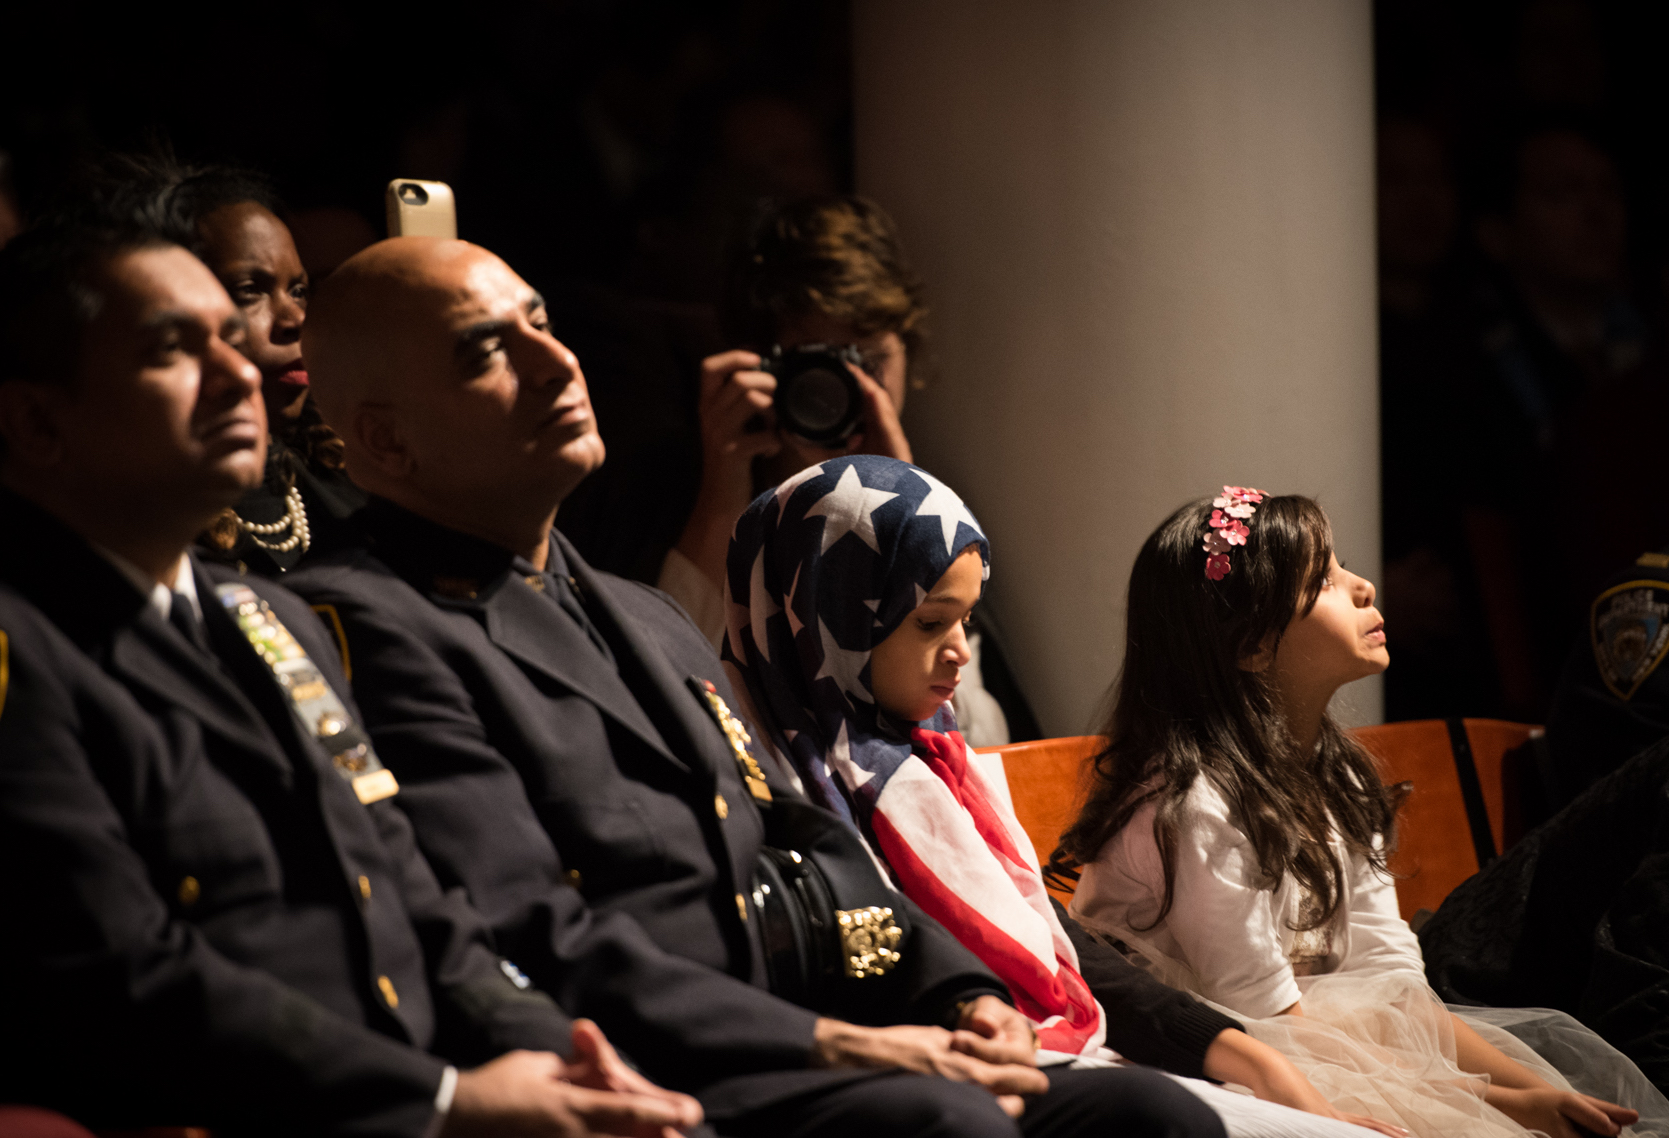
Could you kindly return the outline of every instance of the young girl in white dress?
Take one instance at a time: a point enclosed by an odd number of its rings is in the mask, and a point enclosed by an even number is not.
[[[1372,760],[1326,713],[1340,685],[1383,671],[1389,658],[1373,585],[1338,565],[1327,519],[1315,501],[1226,486],[1221,497],[1184,506],[1149,537],[1132,569],[1125,658],[1087,804],[1050,863],[1052,872],[1080,875],[1072,915],[1157,975],[1239,1016],[1253,1035],[1283,1051],[1336,1108],[1397,1123],[1423,1138],[1453,1135],[1669,1134],[1669,1104],[1621,1054],[1560,1012],[1445,1008],[1426,984],[1418,941],[1400,917],[1386,865],[1400,793],[1381,784]]]

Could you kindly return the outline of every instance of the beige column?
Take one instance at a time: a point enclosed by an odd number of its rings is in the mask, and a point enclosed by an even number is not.
[[[907,250],[927,281],[938,375],[934,387],[912,396],[904,417],[919,460],[960,490],[988,528],[995,549],[990,603],[1011,638],[1015,665],[1049,735],[1085,731],[1120,661],[1128,570],[1143,540],[1172,509],[1227,482],[1318,496],[1333,518],[1341,560],[1371,578],[1380,568],[1370,2],[1348,0],[857,0],[854,26],[858,185],[898,219]],[[1378,722],[1383,702],[1377,678],[1347,688],[1337,707],[1349,722]]]

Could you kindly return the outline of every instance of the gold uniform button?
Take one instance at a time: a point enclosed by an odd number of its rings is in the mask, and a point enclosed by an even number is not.
[[[181,905],[189,907],[198,901],[201,894],[200,882],[193,876],[188,875],[182,879],[178,887],[177,896]]]
[[[714,800],[714,805],[716,816],[721,820],[728,818],[729,810],[728,803],[722,794],[716,794]]]
[[[575,869],[569,869],[564,872],[564,877],[567,883],[573,888],[577,890],[583,890],[583,876],[579,870]]]
[[[735,894],[735,900],[740,918],[744,922],[748,920],[748,915],[746,901],[742,893]]]
[[[388,1006],[393,1009],[398,1007],[398,995],[392,982],[386,975],[378,976],[377,985]]]
[[[360,893],[363,899],[368,901],[371,897],[371,884],[367,876],[361,874],[358,878],[358,885]]]
[[[531,574],[524,577],[525,583],[534,590],[539,592],[543,592],[545,588],[545,583],[543,577],[537,574]]]

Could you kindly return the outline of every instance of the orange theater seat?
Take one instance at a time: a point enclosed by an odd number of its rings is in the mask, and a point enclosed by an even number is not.
[[[1538,726],[1487,719],[1409,721],[1355,729],[1354,736],[1378,759],[1384,782],[1412,782],[1413,789],[1398,815],[1399,847],[1393,861],[1400,912],[1406,920],[1422,909],[1435,910],[1450,891],[1522,836],[1516,792],[1522,755],[1543,730]],[[1047,860],[1065,829],[1075,820],[1087,790],[1087,765],[1105,743],[1099,735],[1038,740],[982,750],[1000,755],[1017,816],[1043,862]],[[1050,883],[1051,891],[1065,904],[1072,890]]]
[[[1088,763],[1106,743],[1102,736],[1079,736],[1037,740],[984,749],[982,753],[1000,753],[1016,815],[1027,833],[1040,859],[1046,863],[1065,829],[1075,820],[1088,786],[1085,776]],[[1051,885],[1051,892],[1064,904],[1070,899],[1072,890]]]
[[[1486,719],[1408,721],[1356,729],[1352,734],[1379,760],[1382,778],[1388,784],[1410,781],[1413,788],[1398,817],[1398,849],[1390,865],[1399,878],[1396,884],[1400,911],[1406,920],[1422,909],[1435,910],[1447,894],[1523,835],[1516,794],[1521,757],[1543,732],[1539,726]]]

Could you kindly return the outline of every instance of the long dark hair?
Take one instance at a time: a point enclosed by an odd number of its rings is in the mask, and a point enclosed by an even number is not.
[[[1202,542],[1213,503],[1202,499],[1175,512],[1150,536],[1137,557],[1130,580],[1124,664],[1112,690],[1104,731],[1109,745],[1094,761],[1093,782],[1086,805],[1050,859],[1049,874],[1070,880],[1149,803],[1155,803],[1154,835],[1163,866],[1165,892],[1155,925],[1171,910],[1178,825],[1187,794],[1203,772],[1217,785],[1255,852],[1268,889],[1290,874],[1310,897],[1298,916],[1297,930],[1312,929],[1330,922],[1345,899],[1345,873],[1328,840],[1336,831],[1349,851],[1382,870],[1393,841],[1398,792],[1383,786],[1370,756],[1324,714],[1318,754],[1301,754],[1280,713],[1268,669],[1249,670],[1241,664],[1261,651],[1273,652],[1288,625],[1311,610],[1325,582],[1333,551],[1331,527],[1319,504],[1305,496],[1268,497],[1259,505],[1245,546],[1231,551],[1232,572],[1216,582],[1206,577]]]

